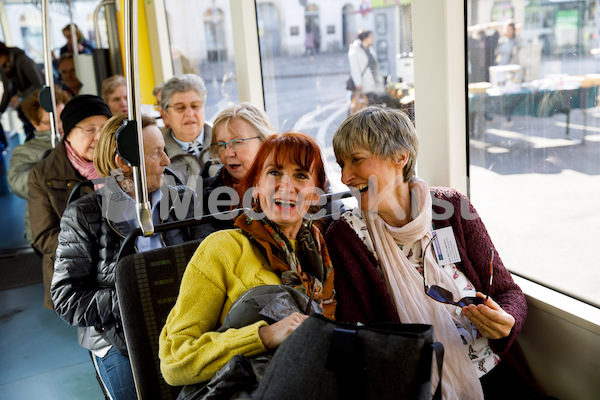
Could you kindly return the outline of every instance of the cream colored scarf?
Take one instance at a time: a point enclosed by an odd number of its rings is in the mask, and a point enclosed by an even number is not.
[[[379,261],[385,276],[387,285],[401,321],[405,323],[421,323],[433,325],[437,340],[442,342],[445,351],[443,369],[442,397],[448,400],[483,399],[483,394],[476,370],[465,351],[462,341],[455,324],[465,324],[469,321],[457,313],[457,307],[437,302],[425,294],[423,278],[414,265],[410,263],[397,244],[409,245],[419,241],[423,250],[432,236],[431,230],[432,216],[432,201],[428,186],[423,180],[414,178],[409,184],[413,199],[413,208],[418,203],[419,213],[411,222],[400,228],[391,227],[377,215],[363,213],[363,217],[373,241]],[[432,251],[427,252],[427,271],[428,283],[437,284],[455,293],[460,293],[453,279],[438,265]],[[437,386],[437,375],[434,379],[433,389]]]

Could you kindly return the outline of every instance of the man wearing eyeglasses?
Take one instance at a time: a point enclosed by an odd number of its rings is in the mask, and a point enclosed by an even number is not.
[[[203,81],[199,76],[192,74],[185,74],[176,76],[167,81],[161,90],[161,104],[165,125],[169,127],[165,133],[165,150],[171,161],[170,167],[184,184],[190,184],[195,190],[202,174],[204,164],[210,161],[209,147],[211,140],[211,125],[205,122],[204,108],[207,92]],[[217,172],[209,171],[211,176]],[[191,183],[187,180],[192,177]]]
[[[11,47],[7,47],[4,42],[0,42],[0,67],[4,89],[4,93],[0,102],[0,116],[9,106],[17,110],[18,115],[24,126],[24,130],[28,139],[33,135],[34,128],[21,109],[20,105],[21,99],[26,98],[36,90],[41,89],[44,83],[44,77],[41,68],[19,48]]]

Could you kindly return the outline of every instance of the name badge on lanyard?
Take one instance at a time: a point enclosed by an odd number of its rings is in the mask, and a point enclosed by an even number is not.
[[[436,236],[433,242],[433,245],[439,266],[442,266],[460,262],[461,260],[456,240],[451,226],[433,230]]]

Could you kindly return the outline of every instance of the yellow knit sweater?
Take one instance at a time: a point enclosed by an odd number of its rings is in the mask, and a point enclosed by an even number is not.
[[[239,229],[214,232],[201,243],[185,270],[176,304],[171,311],[161,332],[159,343],[159,354],[163,376],[169,385],[179,385],[192,384],[208,380],[236,354],[251,356],[267,351],[258,336],[258,329],[267,323],[262,321],[239,329],[230,329],[223,333],[215,332],[222,323],[233,302],[247,290],[255,286],[281,284],[280,278],[270,270],[268,262],[260,252],[243,234]]]

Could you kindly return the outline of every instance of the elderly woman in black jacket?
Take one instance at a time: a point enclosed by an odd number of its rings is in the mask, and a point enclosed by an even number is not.
[[[70,204],[63,215],[57,247],[55,269],[51,289],[52,298],[57,314],[68,323],[79,328],[78,340],[81,346],[91,351],[96,369],[112,399],[137,399],[133,378],[120,324],[119,306],[115,288],[115,269],[118,251],[124,239],[132,229],[137,226],[135,196],[133,189],[131,167],[115,152],[115,134],[127,116],[121,115],[110,119],[102,130],[94,157],[94,164],[101,176],[116,176],[116,180],[110,179],[104,187]],[[171,163],[164,151],[164,138],[152,117],[142,116],[146,181],[155,224],[174,220],[183,214],[188,218],[193,216],[195,197],[186,186],[174,187],[163,185],[164,168]],[[143,251],[185,242],[196,237],[195,230],[172,230],[162,234],[136,238],[136,251]],[[185,212],[179,209],[186,206]]]

